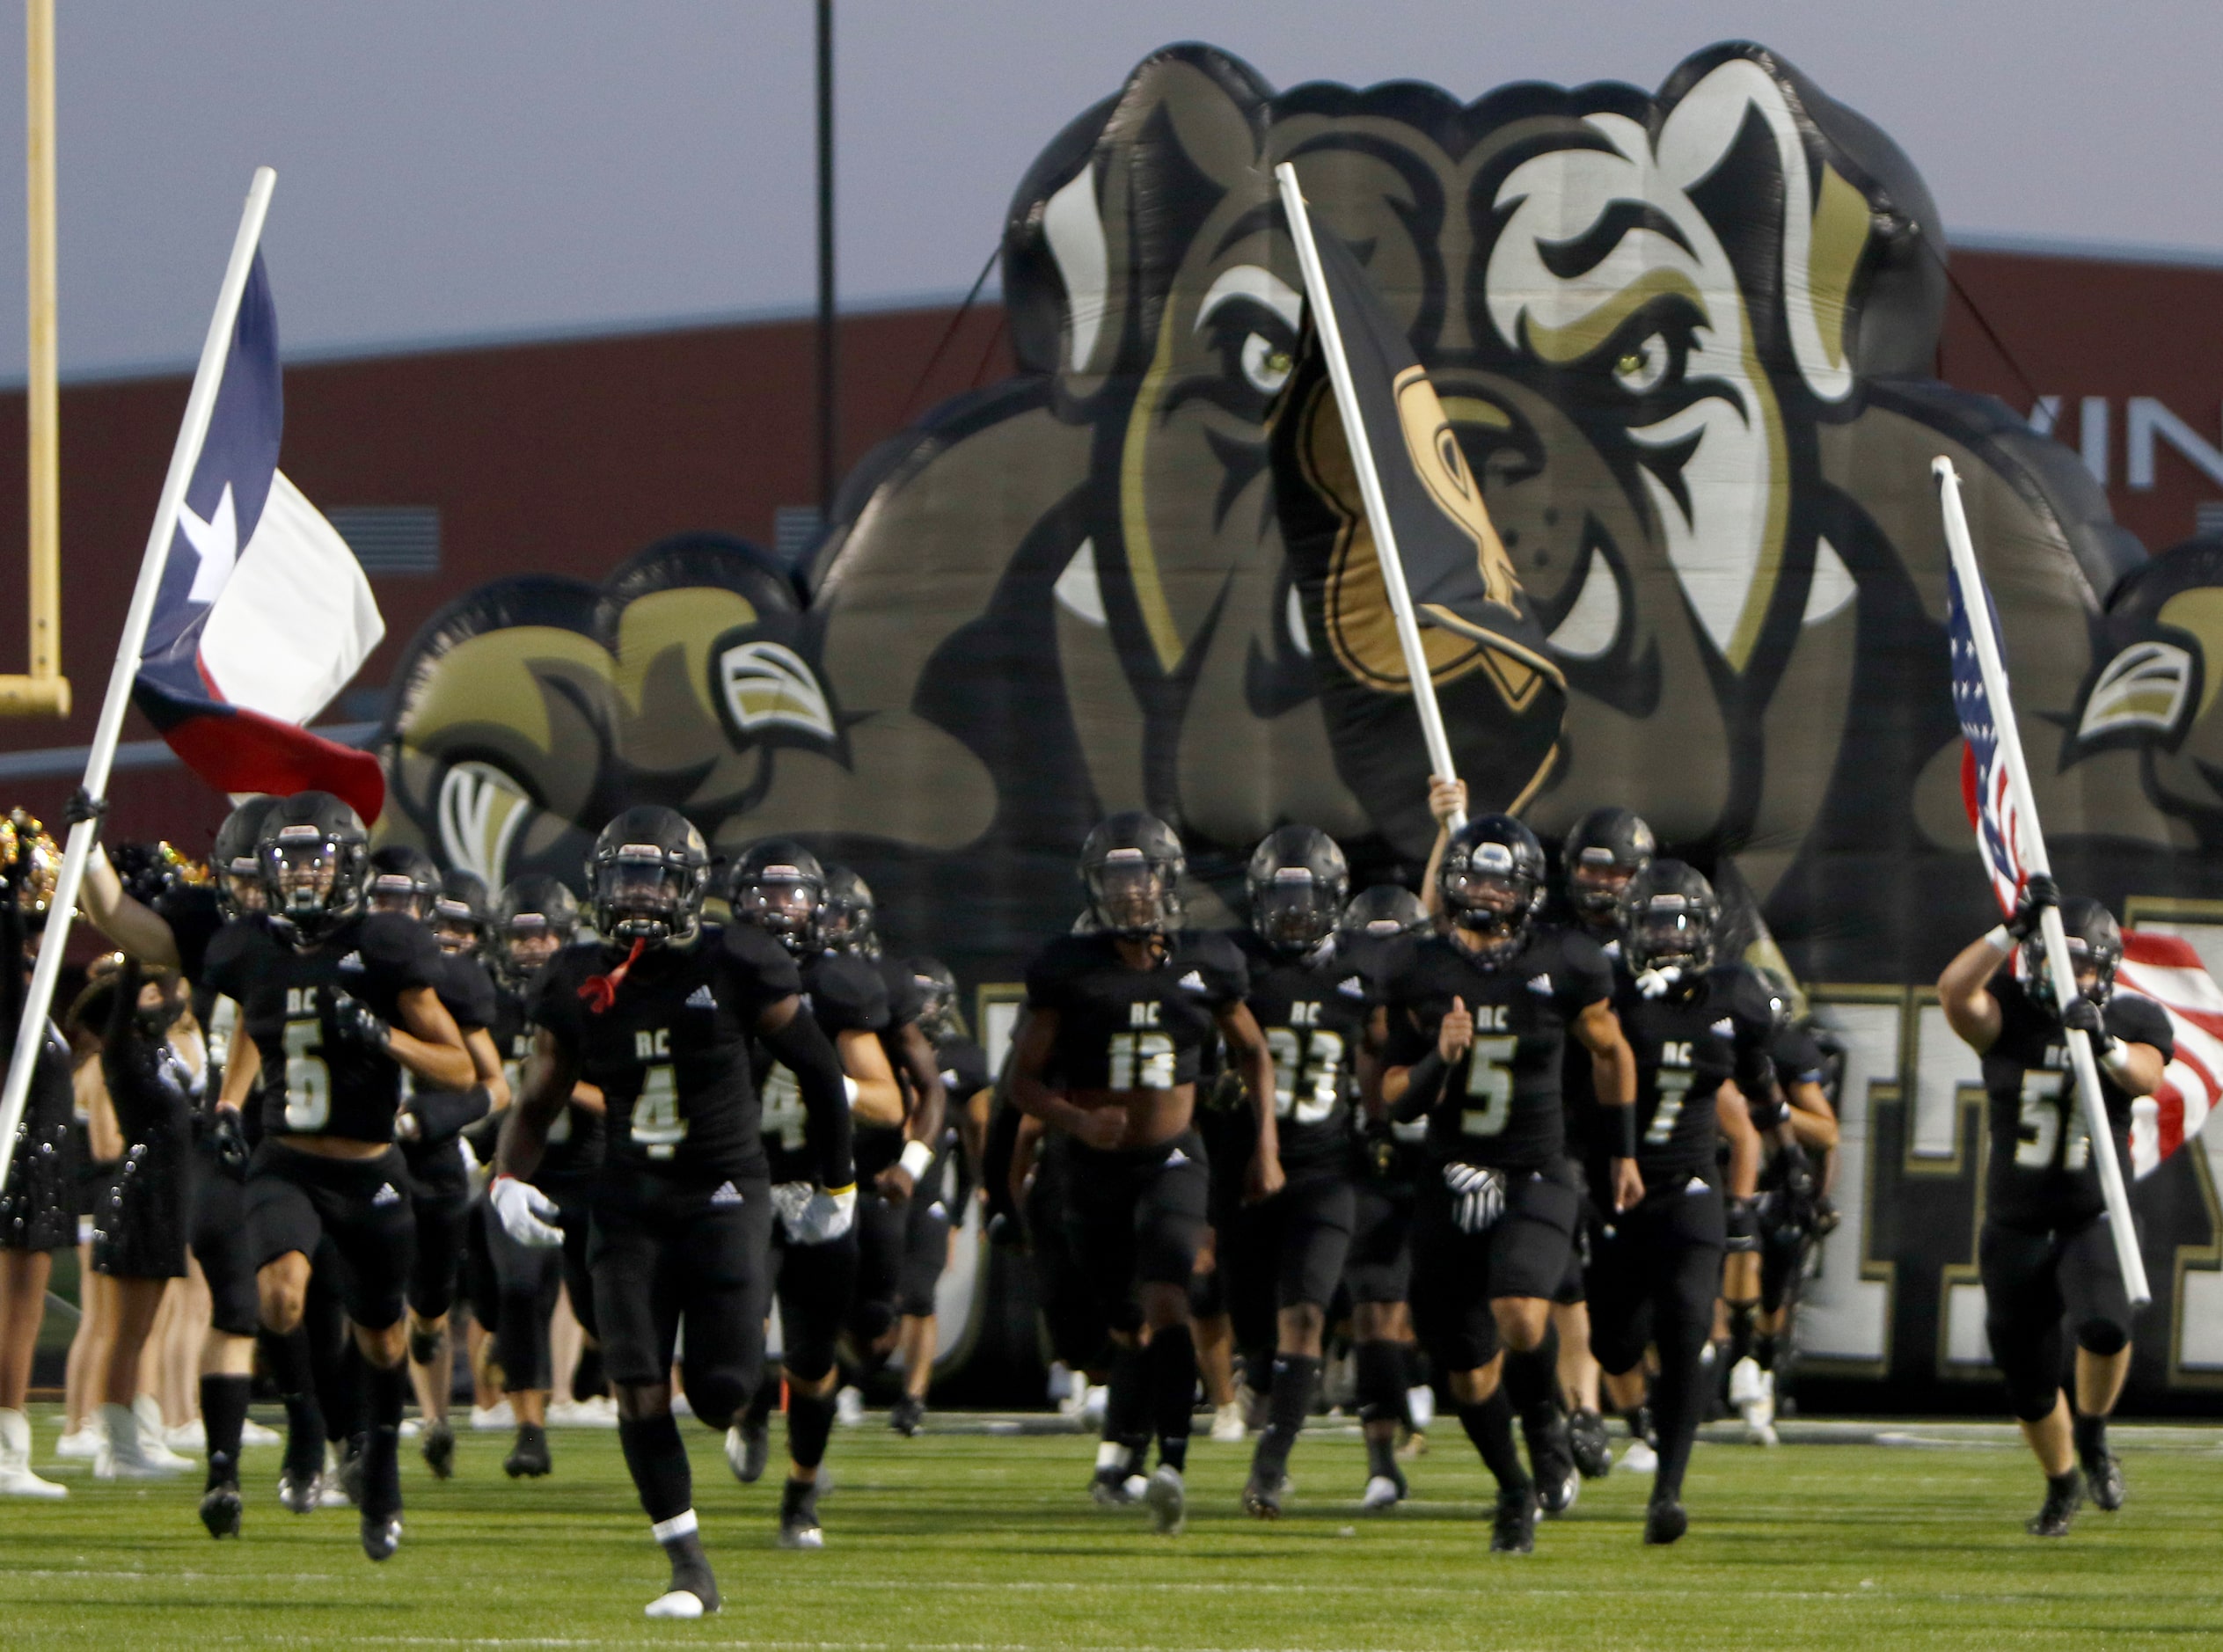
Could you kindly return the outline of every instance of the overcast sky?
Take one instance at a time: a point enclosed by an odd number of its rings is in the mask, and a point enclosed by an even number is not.
[[[195,353],[251,167],[267,161],[281,175],[267,241],[288,354],[332,354],[804,307],[813,294],[812,9],[806,0],[62,0],[58,52],[62,336],[65,375],[180,365]],[[1244,55],[1273,82],[1428,77],[1469,99],[1510,80],[1620,78],[1654,87],[1689,53],[1722,38],[1759,39],[1896,136],[1928,178],[1951,233],[2163,246],[2223,257],[2223,5],[2150,0],[1883,0],[1491,4],[1472,0],[837,0],[841,292],[859,305],[962,292],[990,253],[1008,193],[1041,144],[1159,44],[1201,38]],[[23,373],[21,194],[2,192],[0,380]],[[21,35],[0,29],[0,109],[20,109]]]

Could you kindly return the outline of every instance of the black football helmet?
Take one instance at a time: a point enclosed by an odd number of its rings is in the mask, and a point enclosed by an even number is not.
[[[1408,889],[1395,884],[1378,884],[1364,890],[1348,904],[1338,925],[1339,943],[1347,945],[1363,941],[1386,939],[1399,936],[1421,937],[1431,932],[1432,924],[1419,897]]]
[[[953,972],[940,960],[927,955],[910,959],[908,968],[923,1005],[917,1023],[930,1042],[939,1043],[947,1039],[967,1037],[968,1030],[958,1005],[958,985]]]
[[[1456,926],[1483,936],[1517,939],[1524,933],[1544,901],[1547,865],[1539,842],[1530,827],[1511,815],[1493,813],[1473,818],[1452,835],[1437,873],[1441,910]]]
[[[491,917],[486,882],[476,873],[458,868],[443,873],[432,906],[431,925],[443,951],[473,956],[478,955]]]
[[[263,817],[256,848],[267,913],[277,932],[297,946],[313,945],[361,909],[369,858],[368,834],[353,808],[329,793],[310,791],[273,800]]]
[[[231,809],[216,833],[209,858],[221,909],[228,918],[264,910],[265,896],[260,874],[257,849],[262,823],[276,798],[253,795]]]
[[[701,833],[676,810],[656,804],[629,808],[610,822],[598,836],[586,866],[595,927],[606,942],[644,941],[650,945],[690,942],[698,931],[710,857]]]
[[[777,838],[753,844],[733,866],[728,897],[734,920],[764,929],[792,954],[805,954],[820,949],[820,928],[828,890],[828,876],[817,858],[794,840]]]
[[[398,912],[420,922],[428,921],[441,886],[441,875],[435,864],[422,851],[405,845],[389,844],[371,852],[365,888],[365,901],[369,910]]]
[[[1715,938],[1721,917],[1720,903],[1708,881],[1693,868],[1676,859],[1656,859],[1630,881],[1622,896],[1623,946],[1628,965],[1634,973],[1675,966],[1687,976],[1708,969],[1714,961]]]
[[[575,936],[579,923],[579,905],[570,888],[552,875],[535,874],[516,879],[504,888],[494,907],[490,925],[494,941],[490,961],[497,974],[511,985],[520,985]]]
[[[2124,953],[2121,930],[2114,916],[2102,903],[2085,896],[2062,900],[2059,911],[2069,961],[2082,996],[2095,1005],[2104,1005],[2111,995],[2116,971]],[[2034,931],[2021,947],[2027,988],[2037,1003],[2051,1011],[2055,1006],[2055,998],[2041,929]],[[2089,984],[2083,983],[2088,973],[2093,977]]]
[[[1630,881],[1650,865],[1657,851],[1655,835],[1642,818],[1622,808],[1604,808],[1590,811],[1568,833],[1561,851],[1566,894],[1575,913],[1584,924],[1602,928],[1619,922],[1622,896]]]
[[[881,950],[876,928],[876,909],[873,892],[860,875],[845,866],[829,865],[824,867],[824,888],[819,919],[819,943],[828,950],[875,957]]]
[[[1138,939],[1164,935],[1179,927],[1182,910],[1177,885],[1187,866],[1179,837],[1166,823],[1147,812],[1132,810],[1115,814],[1097,825],[1086,838],[1079,858],[1079,874],[1087,895],[1096,932]]]
[[[1288,954],[1311,952],[1335,932],[1349,895],[1349,871],[1339,846],[1322,830],[1305,825],[1288,825],[1276,830],[1256,846],[1247,874],[1253,931],[1270,947]]]

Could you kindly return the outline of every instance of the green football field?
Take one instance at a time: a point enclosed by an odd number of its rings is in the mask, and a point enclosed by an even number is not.
[[[735,1485],[709,1431],[688,1423],[704,1535],[727,1597],[722,1615],[693,1624],[648,1623],[640,1612],[665,1580],[610,1432],[557,1431],[555,1475],[535,1484],[502,1476],[503,1436],[464,1435],[454,1480],[436,1485],[411,1452],[406,1458],[406,1537],[397,1558],[375,1568],[359,1552],[352,1509],[293,1517],[275,1502],[276,1450],[249,1452],[245,1540],[214,1543],[194,1517],[199,1484],[117,1488],[67,1470],[68,1502],[0,1503],[0,1647],[107,1648],[298,1645],[631,1648],[685,1643],[854,1652],[906,1647],[969,1652],[1024,1648],[2072,1648],[2223,1644],[2223,1429],[2118,1429],[2132,1500],[2118,1516],[2088,1511],[2070,1539],[2041,1543],[2020,1531],[2042,1488],[2022,1452],[1970,1430],[1905,1429],[1928,1444],[1700,1444],[1687,1488],[1692,1533],[1672,1550],[1641,1546],[1645,1480],[1623,1473],[1590,1485],[1569,1517],[1544,1524],[1532,1557],[1488,1555],[1485,1477],[1453,1428],[1410,1468],[1415,1499],[1386,1518],[1358,1513],[1364,1454],[1346,1429],[1307,1436],[1294,1458],[1291,1513],[1270,1526],[1242,1517],[1236,1502],[1249,1450],[1200,1441],[1192,1451],[1190,1530],[1179,1539],[1154,1538],[1140,1511],[1097,1509],[1084,1494],[1093,1447],[1079,1436],[933,1433],[907,1442],[874,1425],[836,1433],[823,1553],[786,1553],[772,1544],[777,1484]],[[48,1464],[55,1428],[40,1415],[39,1462]]]

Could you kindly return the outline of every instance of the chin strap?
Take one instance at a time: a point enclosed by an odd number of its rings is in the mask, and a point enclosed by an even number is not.
[[[605,1012],[613,1005],[618,987],[646,947],[646,938],[636,938],[625,961],[606,974],[589,976],[578,989],[578,996],[585,1001],[590,1013],[600,1014]]]

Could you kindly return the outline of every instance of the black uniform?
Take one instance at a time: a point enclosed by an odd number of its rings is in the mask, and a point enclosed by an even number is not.
[[[859,1176],[855,1225],[859,1252],[858,1272],[847,1327],[859,1355],[864,1356],[892,1329],[902,1309],[900,1301],[913,1223],[915,1201],[890,1202],[879,1192],[875,1178],[900,1158],[907,1137],[905,1126],[860,1126],[855,1130]],[[881,983],[885,1009],[883,1023],[875,1030],[909,1108],[917,1107],[901,1052],[900,1029],[917,1020],[924,1002],[908,967],[890,957],[866,958],[845,955],[871,969]],[[924,1193],[926,1178],[921,1177],[918,1192]]]
[[[1225,935],[1182,932],[1170,937],[1161,961],[1146,971],[1130,969],[1109,934],[1068,935],[1053,939],[1028,967],[1027,1007],[1057,1014],[1057,1033],[1045,1082],[1057,1089],[1165,1090],[1197,1081],[1207,1048],[1218,1046],[1218,1013],[1244,1000],[1249,976],[1244,957]],[[1067,1198],[1062,1216],[1071,1254],[1088,1279],[1104,1323],[1125,1330],[1140,1325],[1137,1283],[1188,1284],[1206,1224],[1210,1173],[1204,1143],[1194,1125],[1163,1142],[1140,1149],[1101,1151],[1069,1138],[1060,1144]]]
[[[1487,961],[1444,936],[1415,942],[1386,987],[1390,1008],[1386,1065],[1408,1068],[1432,1050],[1454,997],[1462,999],[1475,1016],[1473,1044],[1451,1069],[1427,1119],[1430,1173],[1420,1183],[1415,1221],[1415,1268],[1411,1298],[1416,1331],[1443,1369],[1465,1371],[1487,1364],[1499,1348],[1489,1303],[1494,1297],[1549,1297],[1565,1276],[1581,1201],[1566,1159],[1561,1078],[1569,1027],[1585,1008],[1611,998],[1611,969],[1596,943],[1572,931],[1539,925]]]
[[[947,1264],[950,1230],[961,1223],[970,1189],[957,1120],[967,1101],[992,1084],[983,1049],[968,1039],[947,1039],[936,1045],[936,1060],[947,1107],[935,1156],[915,1190],[908,1211],[905,1249],[897,1298],[898,1311],[906,1317],[927,1317],[934,1314],[937,1287]]]
[[[399,1319],[415,1245],[406,1167],[392,1144],[403,1071],[387,1052],[343,1040],[333,1024],[334,995],[353,996],[391,1024],[404,992],[440,985],[445,975],[437,947],[424,926],[399,914],[370,913],[348,917],[318,945],[303,951],[282,943],[262,921],[227,925],[208,945],[203,969],[209,987],[238,1002],[261,1061],[260,1111],[264,1137],[250,1170],[245,1211],[257,1268],[294,1251],[313,1258],[321,1238],[331,1237],[343,1262],[343,1284],[348,1316],[365,1329],[381,1329]],[[294,1135],[320,1135],[385,1144],[386,1151],[368,1159],[329,1159],[299,1151],[285,1144]]]
[[[165,1279],[184,1276],[191,1213],[194,1115],[206,1093],[206,1075],[191,1072],[170,1042],[167,1028],[150,1033],[135,1013],[143,971],[133,960],[125,963],[110,988],[101,1055],[103,1075],[126,1147],[123,1159],[101,1191],[96,1211],[91,1259],[96,1271],[113,1277]]]
[[[469,1169],[458,1141],[464,1124],[484,1115],[488,1100],[482,1087],[475,1085],[469,1098],[451,1093],[435,1096],[442,1106],[420,1112],[421,1134],[400,1145],[412,1181],[412,1201],[416,1229],[415,1258],[407,1288],[408,1306],[421,1321],[437,1320],[449,1312],[455,1297],[474,1202]],[[439,997],[463,1034],[491,1028],[498,1015],[497,994],[489,973],[475,958],[443,953]]]
[[[837,1341],[858,1297],[862,1224],[878,1201],[864,1195],[871,1179],[901,1151],[901,1128],[859,1129],[855,1137],[859,1194],[856,1222],[839,1238],[810,1245],[793,1241],[783,1219],[772,1224],[771,1268],[781,1312],[782,1363],[793,1377],[808,1384],[822,1379],[834,1363]],[[802,961],[800,977],[807,1005],[829,1041],[837,1046],[844,1032],[882,1033],[889,1024],[886,986],[870,961],[849,954],[817,954]],[[757,1052],[764,1103],[764,1132],[772,1182],[788,1189],[781,1197],[800,1206],[816,1174],[804,1147],[804,1117],[801,1089],[794,1076],[761,1048]],[[883,1243],[880,1254],[900,1261],[900,1228]]]
[[[6,1181],[0,1189],[0,1250],[48,1251],[69,1248],[77,1243],[78,1158],[69,1045],[49,1020],[17,1129]],[[0,1060],[11,1056],[20,1023],[28,972],[23,962],[24,923],[12,882],[0,879]]]
[[[1983,1057],[1989,1140],[1978,1261],[1987,1300],[1985,1326],[2016,1416],[2035,1422],[2053,1411],[2064,1368],[2062,1338],[2065,1319],[2080,1347],[2103,1356],[2117,1352],[2129,1341],[2132,1319],[2062,1028],[2004,969],[1989,983],[2002,1018],[1999,1035]],[[2117,992],[2103,1006],[2103,1027],[2116,1038],[2154,1047],[2167,1062],[2174,1054],[2173,1029],[2165,1012],[2150,999]],[[2132,1099],[2101,1068],[2100,1083],[2119,1163],[2127,1165]]]
[[[608,972],[616,956],[598,941],[574,945],[552,959],[535,982],[531,1013],[583,1080],[599,1086],[605,1100],[604,1163],[594,1190],[588,1257],[607,1369],[615,1382],[647,1385],[667,1379],[683,1315],[686,1323],[685,1386],[696,1411],[706,1419],[723,1420],[749,1398],[761,1377],[771,1200],[757,1089],[750,1072],[750,1034],[766,1007],[800,990],[793,960],[760,931],[705,925],[692,942],[649,947],[634,961],[606,1012],[594,1012],[581,995],[589,978]]]
[[[1781,1193],[1781,1180],[1789,1165],[1788,1155],[1778,1154],[1764,1166],[1758,1210],[1761,1261],[1761,1307],[1772,1314],[1785,1304],[1805,1264],[1812,1228],[1790,1220],[1794,1206]],[[1794,1084],[1824,1082],[1828,1059],[1809,1030],[1788,1020],[1780,1025],[1770,1049],[1777,1081],[1787,1095]]]
[[[1280,1193],[1243,1211],[1224,1251],[1239,1341],[1247,1349],[1266,1349],[1275,1343],[1275,1310],[1302,1305],[1327,1307],[1343,1275],[1356,1218],[1353,1162],[1356,1061],[1364,1043],[1371,1007],[1365,980],[1330,940],[1299,958],[1278,953],[1249,930],[1231,937],[1246,959],[1249,980],[1247,1003],[1273,1056],[1276,1083],[1275,1103],[1279,1159],[1287,1181]]]

